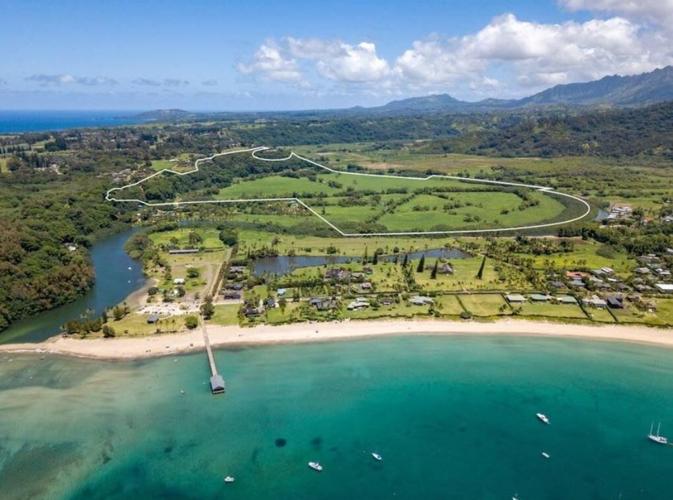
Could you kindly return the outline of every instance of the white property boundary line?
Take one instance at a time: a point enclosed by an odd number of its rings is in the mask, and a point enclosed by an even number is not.
[[[508,232],[544,228],[567,224],[578,221],[589,215],[591,208],[588,202],[579,197],[566,193],[555,191],[550,187],[521,183],[435,174],[424,177],[403,176],[343,171],[330,168],[292,152],[286,158],[265,158],[257,156],[258,152],[270,149],[264,146],[223,152],[195,160],[193,169],[186,172],[180,172],[169,169],[162,169],[138,181],[119,187],[109,189],[106,193],[105,200],[113,202],[131,202],[153,207],[169,206],[176,207],[181,205],[249,203],[288,201],[292,201],[301,205],[342,236],[347,237],[446,235]],[[181,176],[187,175],[199,171],[199,163],[210,161],[217,157],[248,152],[254,158],[261,161],[274,162],[281,162],[296,158],[332,173],[358,176],[403,179],[407,179],[415,181],[425,181],[435,178],[451,179],[468,182],[530,188],[546,193],[568,198],[583,204],[586,209],[584,213],[577,217],[563,221],[533,225],[488,229],[433,231],[384,232],[364,233],[347,233],[343,231],[300,199],[295,197],[239,199],[223,200],[205,200],[165,202],[158,202],[152,203],[137,199],[120,199],[113,197],[112,193],[139,185],[148,180],[165,172]]]

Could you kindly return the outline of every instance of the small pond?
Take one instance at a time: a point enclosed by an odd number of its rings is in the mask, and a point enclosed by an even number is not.
[[[343,264],[360,261],[361,257],[330,255],[326,256],[279,256],[258,258],[253,261],[253,275],[260,276],[267,274],[284,275],[290,273],[296,269],[308,267]],[[431,258],[461,259],[471,257],[471,255],[454,248],[436,248],[438,249],[421,250],[408,253],[408,259],[418,259],[424,255]],[[379,261],[391,261],[395,259],[396,255],[384,255],[379,257]],[[399,253],[397,258],[403,258],[404,253]]]

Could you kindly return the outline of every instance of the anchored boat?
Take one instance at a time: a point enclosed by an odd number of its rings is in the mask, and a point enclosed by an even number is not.
[[[658,424],[657,430],[656,434],[653,434],[653,422],[651,425],[650,431],[647,437],[649,440],[655,443],[660,444],[664,444],[664,445],[668,444],[668,442],[667,437],[663,436],[660,435],[660,429],[661,423]]]

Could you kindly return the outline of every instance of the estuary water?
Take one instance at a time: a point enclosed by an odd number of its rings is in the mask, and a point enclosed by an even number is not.
[[[65,322],[75,319],[79,319],[82,315],[89,314],[93,316],[100,315],[104,310],[121,302],[130,294],[144,285],[146,280],[142,270],[142,264],[131,259],[124,249],[125,243],[136,230],[130,229],[101,240],[91,247],[91,256],[96,275],[94,286],[84,296],[73,302],[19,321],[0,333],[0,343],[40,342],[58,333]]]
[[[662,431],[673,435],[673,351],[625,344],[556,339],[504,337],[434,337],[421,335],[345,342],[262,347],[216,351],[216,359],[229,387],[225,395],[213,396],[208,391],[206,355],[199,354],[132,362],[108,362],[26,355],[0,355],[0,496],[4,499],[42,498],[89,499],[171,498],[292,499],[395,498],[412,499],[510,499],[516,493],[520,499],[668,499],[673,495],[669,474],[673,466],[673,447],[656,445],[645,440],[651,422],[662,420]],[[320,460],[325,470],[319,474],[307,468],[308,460]],[[535,419],[536,411],[549,415],[552,423],[547,427]],[[374,462],[369,453],[380,452],[384,461]],[[237,477],[233,485],[222,482],[225,475]]]

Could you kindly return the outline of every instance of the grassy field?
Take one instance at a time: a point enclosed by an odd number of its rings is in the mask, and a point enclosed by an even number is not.
[[[473,316],[482,317],[509,315],[512,311],[506,303],[501,294],[479,294],[467,295],[465,294],[460,296],[461,301],[465,307]]]
[[[331,237],[325,237],[302,235],[275,234],[259,230],[239,230],[239,253],[246,253],[251,250],[267,245],[276,237],[277,242],[273,247],[282,255],[294,253],[298,255],[326,255],[331,252],[339,255],[354,256],[362,256],[366,248],[371,256],[375,250],[380,248],[387,254],[394,254],[396,248],[400,254],[408,252],[437,248],[457,246],[456,239],[452,238],[430,237],[403,238],[377,237],[357,237],[353,238]]]
[[[662,317],[658,319],[657,314],[638,310],[634,305],[626,305],[625,309],[617,309],[611,310],[620,323],[655,324],[666,324],[667,309],[664,307],[661,312]]]
[[[238,316],[238,312],[240,307],[238,304],[222,304],[218,305],[215,305],[215,313],[209,321],[215,324],[224,326],[237,325],[239,322]]]
[[[531,207],[520,210],[522,199],[513,193],[503,192],[471,192],[452,194],[446,199],[431,195],[418,195],[380,218],[379,222],[392,231],[416,231],[466,229],[478,229],[521,226],[555,218],[563,212],[564,206],[555,199],[539,193],[531,193],[530,197],[539,202],[538,206]]]
[[[0,173],[8,173],[7,158],[0,158]]]
[[[319,213],[327,218],[331,222],[342,228],[344,224],[348,224],[354,222],[365,222],[372,218],[382,214],[382,207],[370,206],[351,206],[329,205],[328,206],[319,208],[314,207]]]
[[[464,310],[457,296],[453,295],[442,295],[434,298],[435,303],[435,307],[439,312],[443,316],[458,316],[465,311]]]
[[[561,319],[565,318],[586,320],[587,318],[583,311],[578,305],[570,304],[535,303],[525,303],[518,307],[521,309],[520,316],[533,317],[543,317],[555,319],[556,318]]]
[[[302,321],[303,319],[301,312],[302,306],[304,304],[293,302],[288,302],[284,311],[280,306],[266,311],[265,317],[268,324],[283,324],[285,323]]]
[[[498,263],[492,259],[486,259],[486,261],[481,279],[476,278],[482,261],[482,256],[463,259],[454,259],[450,261],[454,272],[447,275],[438,274],[435,279],[431,279],[431,272],[436,259],[431,258],[426,260],[425,270],[421,273],[416,272],[417,260],[412,261],[412,266],[416,283],[425,291],[469,291],[515,289],[520,290],[529,289],[531,286],[520,272],[514,268],[503,263]]]
[[[220,190],[216,198],[221,199],[254,198],[289,197],[296,197],[302,194],[316,194],[323,193],[327,195],[337,193],[339,190],[328,185],[327,182],[315,182],[305,178],[297,178],[281,176],[269,176],[251,180],[241,181]]]
[[[667,298],[661,298],[656,300],[656,319],[653,323],[662,326],[673,326],[673,299]]]
[[[425,179],[396,176],[366,175],[318,171],[316,175],[309,177],[291,177],[278,174],[240,180],[218,191],[214,198],[222,200],[270,198],[299,198],[334,223],[341,225],[375,222],[391,231],[477,229],[520,226],[554,220],[564,212],[565,206],[552,196],[531,189],[519,188],[526,195],[519,195],[506,188],[465,180],[435,178]],[[152,165],[156,169],[167,168],[178,163],[167,160],[155,160]],[[180,194],[176,192],[176,199],[181,199]]]
[[[625,273],[633,269],[637,265],[635,260],[631,259],[623,252],[611,251],[605,255],[600,255],[604,245],[596,242],[588,241],[574,240],[574,248],[572,252],[548,255],[529,256],[534,259],[534,265],[538,268],[546,267],[549,263],[557,267],[568,269],[579,268],[598,269],[602,267],[610,267],[618,273]]]
[[[151,169],[158,171],[166,169],[176,169],[177,165],[177,161],[165,160],[152,160],[151,165]]]
[[[590,307],[585,309],[591,317],[592,320],[597,322],[604,323],[615,323],[614,319],[610,312],[607,308],[594,308]]]
[[[604,203],[625,203],[642,208],[650,215],[656,215],[660,207],[673,197],[673,171],[669,168],[663,168],[648,161],[613,159],[603,159],[595,157],[521,158],[512,158],[432,153],[426,151],[423,142],[412,142],[385,148],[378,143],[336,144],[313,146],[298,146],[293,149],[330,167],[343,168],[348,165],[355,165],[374,170],[394,170],[424,174],[431,172],[476,177],[495,177],[550,186]]]
[[[174,288],[173,279],[178,278],[185,278],[185,283],[184,287],[187,293],[193,293],[198,292],[202,297],[209,292],[221,264],[230,256],[231,250],[228,248],[222,250],[209,252],[201,252],[197,254],[179,255],[172,255],[162,251],[162,256],[165,260],[170,265],[171,271],[170,279],[166,279],[166,276],[162,268],[153,268],[147,269],[147,274],[156,279],[160,289],[172,290]],[[187,272],[192,268],[199,271],[199,276],[192,278],[188,277]]]
[[[403,302],[386,306],[381,306],[378,308],[372,308],[356,311],[344,311],[345,318],[360,319],[372,319],[388,317],[389,318],[411,318],[415,316],[426,315],[428,314],[429,306],[416,306]]]
[[[135,313],[131,313],[118,321],[110,320],[107,324],[115,330],[116,336],[143,336],[161,333],[173,333],[182,331],[186,329],[184,322],[186,315],[177,316],[163,317],[155,324],[151,324],[147,323],[147,316]]]
[[[189,242],[189,235],[193,232],[197,234],[201,237],[202,242],[195,246],[211,250],[212,249],[216,250],[223,249],[224,245],[219,238],[219,231],[214,228],[205,228],[195,227],[193,228],[179,228],[174,230],[151,233],[149,236],[155,245],[175,245],[184,248],[193,246]]]
[[[179,172],[191,171],[194,167],[193,163],[194,157],[188,153],[183,153],[172,159],[151,160],[151,168],[156,171],[167,169]]]
[[[558,172],[559,168],[576,166],[605,167],[611,164],[607,161],[596,158],[576,157],[554,158],[530,158],[494,157],[459,154],[439,154],[423,152],[422,144],[410,144],[399,149],[393,148],[380,148],[378,144],[364,143],[336,144],[301,146],[293,147],[294,151],[333,168],[353,164],[372,169],[381,170],[391,169],[424,172],[431,170],[452,175],[466,173],[476,177],[480,174],[487,175],[502,167],[533,171],[539,173]]]

